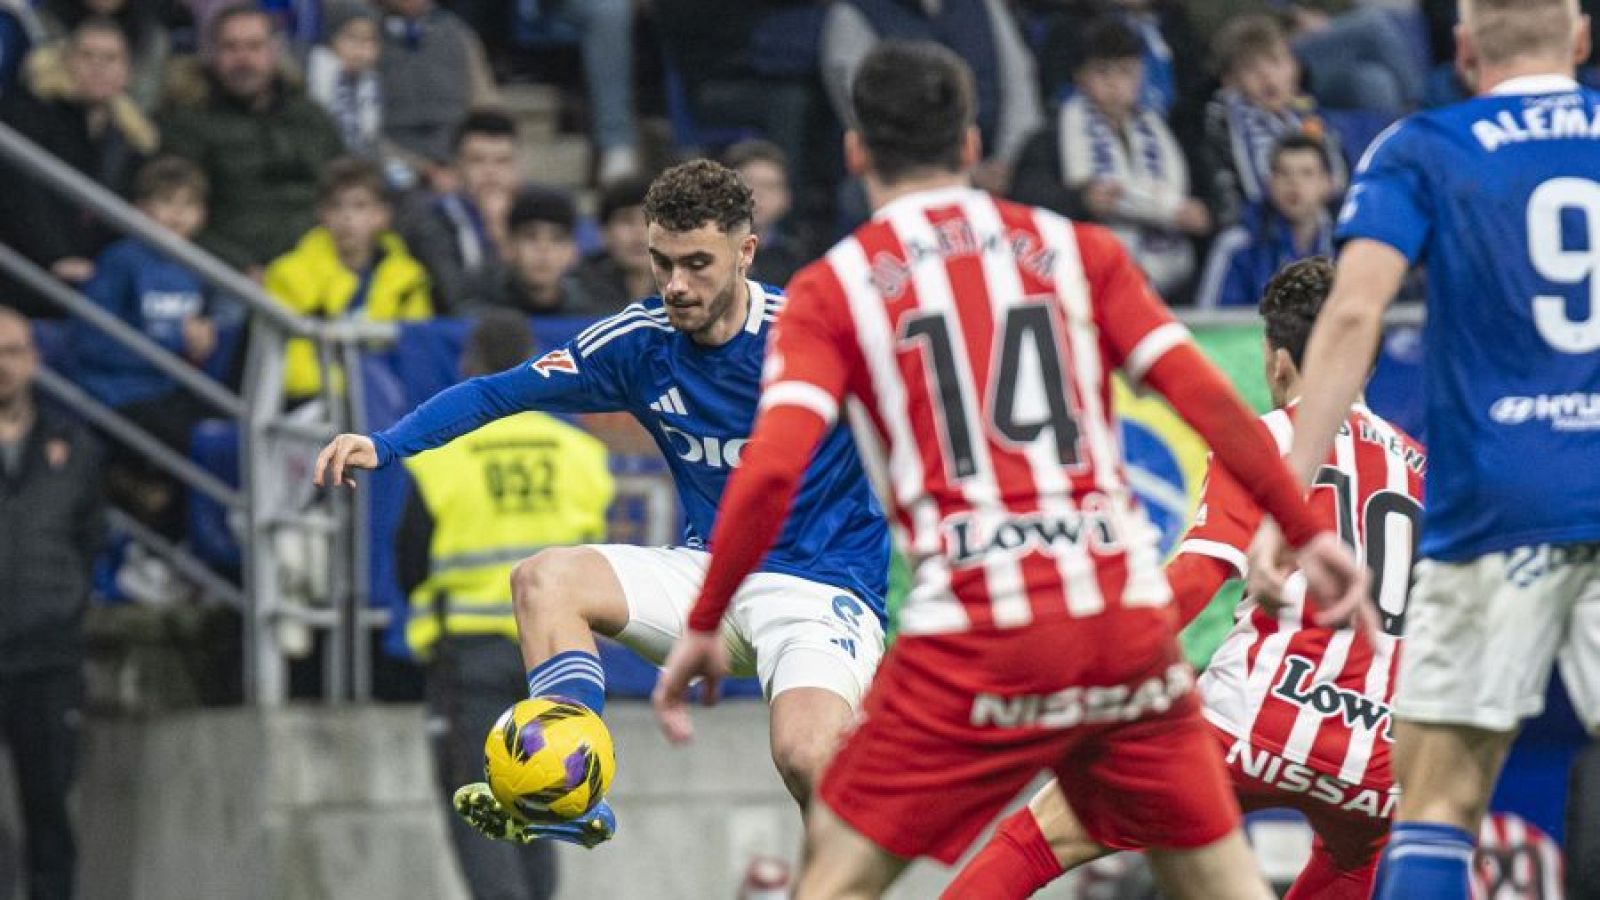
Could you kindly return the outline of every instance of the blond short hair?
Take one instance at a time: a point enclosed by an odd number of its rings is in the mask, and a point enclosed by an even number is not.
[[[1479,55],[1486,63],[1499,64],[1525,57],[1566,57],[1570,55],[1579,13],[1577,0],[1460,0],[1460,16]]]

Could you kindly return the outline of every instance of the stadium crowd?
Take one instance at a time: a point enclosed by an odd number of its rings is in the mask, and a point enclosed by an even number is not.
[[[962,56],[974,71],[984,154],[973,181],[993,193],[1110,226],[1166,300],[1175,307],[1251,307],[1281,265],[1332,251],[1332,218],[1364,147],[1400,115],[1464,96],[1451,64],[1454,0],[546,0],[259,0],[0,0],[0,120],[147,215],[247,274],[288,309],[311,318],[410,321],[516,313],[534,319],[605,316],[655,291],[642,206],[651,175],[676,157],[718,155],[753,187],[760,244],[752,277],[776,286],[868,215],[862,186],[845,175],[839,149],[853,71],[879,39],[932,38]],[[208,289],[195,274],[22,173],[1,165],[0,240],[168,350],[236,384],[241,376],[245,307]],[[207,409],[170,377],[90,325],[51,322],[64,337],[54,361],[88,393],[183,454]],[[110,441],[107,489],[114,504],[172,540],[187,540],[182,489],[132,450]],[[530,83],[553,83],[561,97],[554,124],[586,141],[585,163],[575,176],[550,161],[554,137],[519,102]],[[153,557],[128,556],[122,588],[139,599],[170,600],[183,580]],[[313,401],[326,374],[309,343],[288,346],[284,389],[291,405]],[[41,323],[65,313],[23,285],[0,278],[0,302]],[[35,640],[24,627],[60,632],[59,619],[7,623],[0,612],[5,646]],[[82,663],[72,653],[41,658],[39,670]],[[636,453],[642,442],[624,432],[612,444]]]

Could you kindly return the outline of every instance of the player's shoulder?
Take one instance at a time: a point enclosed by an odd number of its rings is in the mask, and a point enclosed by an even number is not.
[[[587,358],[603,351],[613,355],[623,348],[635,350],[645,345],[661,341],[672,336],[673,330],[664,307],[664,303],[659,296],[652,296],[633,303],[616,313],[600,320],[582,331],[572,341],[579,357]]]

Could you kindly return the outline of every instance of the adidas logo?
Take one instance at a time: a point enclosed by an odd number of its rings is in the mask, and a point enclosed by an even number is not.
[[[650,404],[650,408],[656,412],[680,415],[689,415],[677,387],[672,387],[656,401]]]

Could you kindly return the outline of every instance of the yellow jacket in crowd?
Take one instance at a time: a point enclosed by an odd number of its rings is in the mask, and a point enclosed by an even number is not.
[[[511,572],[516,563],[547,547],[594,542],[606,537],[606,514],[615,492],[604,443],[581,430],[543,413],[524,412],[492,422],[447,444],[404,460],[417,489],[403,529],[420,521],[428,522],[427,575],[411,592],[407,642],[418,658],[427,659],[441,635],[497,634],[515,640],[518,635],[511,594]]]
[[[379,236],[380,256],[358,305],[363,286],[361,275],[345,267],[338,257],[332,235],[322,226],[309,231],[291,251],[273,261],[265,273],[264,288],[292,311],[315,318],[332,319],[357,315],[376,321],[419,320],[431,317],[430,280],[425,268],[411,255],[397,233],[385,232]],[[294,339],[287,344],[284,388],[291,401],[316,396],[323,386],[315,346],[307,339]]]

